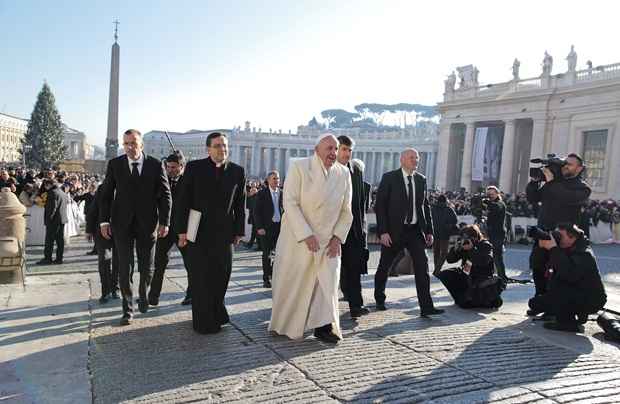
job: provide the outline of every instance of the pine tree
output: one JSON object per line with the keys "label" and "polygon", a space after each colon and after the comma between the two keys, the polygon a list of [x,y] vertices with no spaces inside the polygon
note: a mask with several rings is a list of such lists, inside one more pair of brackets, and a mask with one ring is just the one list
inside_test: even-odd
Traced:
{"label": "pine tree", "polygon": [[42,88],[38,95],[36,103],[29,122],[27,132],[22,142],[24,147],[21,149],[26,151],[26,161],[29,166],[43,168],[57,164],[65,158],[65,148],[63,145],[63,129],[60,115],[55,105],[55,98],[48,84],[44,83]]}

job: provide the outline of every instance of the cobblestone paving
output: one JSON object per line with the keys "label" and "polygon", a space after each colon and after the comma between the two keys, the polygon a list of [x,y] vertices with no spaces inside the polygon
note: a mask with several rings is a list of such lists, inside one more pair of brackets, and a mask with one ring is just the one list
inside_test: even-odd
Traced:
{"label": "cobblestone paving", "polygon": [[[178,305],[186,280],[182,270],[170,270],[164,293],[165,301],[145,315],[137,315],[131,327],[117,328],[118,309],[96,308],[90,356],[95,403],[108,403],[121,401],[142,402],[382,402],[407,403],[418,402],[461,403],[484,402],[509,403],[620,402],[620,357],[578,352],[529,336],[522,330],[525,320],[495,313],[468,313],[449,306],[447,315],[429,319],[419,318],[416,300],[410,296],[414,289],[392,281],[388,299],[390,309],[386,312],[373,312],[357,321],[349,319],[346,304],[340,304],[345,340],[335,347],[321,343],[309,335],[303,341],[293,341],[267,333],[271,304],[270,291],[262,289],[257,253],[243,252],[237,255],[227,299],[231,322],[220,334],[202,337],[191,330],[191,311]],[[440,290],[434,290],[436,302],[446,300]]]}
{"label": "cobblestone paving", "polygon": [[[90,374],[93,403],[137,402],[141,403],[192,402],[315,402],[404,403],[429,402],[450,404],[483,402],[504,403],[620,403],[620,351],[617,344],[603,342],[595,323],[589,322],[584,335],[565,335],[544,330],[524,316],[526,298],[531,292],[531,285],[511,285],[505,294],[505,304],[500,311],[473,311],[457,309],[441,284],[433,281],[431,291],[436,305],[446,309],[446,314],[429,319],[419,318],[413,276],[390,278],[388,292],[388,312],[372,312],[357,321],[350,320],[346,303],[340,305],[344,340],[336,346],[325,344],[307,334],[305,340],[293,341],[266,332],[271,310],[271,291],[262,288],[259,253],[242,249],[235,255],[233,274],[226,299],[231,321],[218,335],[197,335],[191,328],[191,310],[179,304],[184,295],[186,276],[177,253],[171,261],[159,306],[137,315],[129,327],[119,327],[120,301],[98,304],[99,284],[95,270],[95,258],[84,256],[89,246],[79,241],[70,246],[65,265],[46,268],[35,266],[34,271],[65,271],[86,273],[69,275],[62,281],[52,281],[46,286],[45,279],[63,279],[62,275],[35,277],[39,283],[29,288],[62,296],[57,302],[49,302],[56,317],[60,308],[72,314],[53,326],[74,331],[76,341],[83,340],[72,352],[88,352],[83,361]],[[10,309],[2,318],[19,316],[17,308],[28,303],[27,292],[19,305],[11,306],[9,297],[2,305]],[[9,342],[23,340],[10,332],[21,330],[14,326],[0,335],[0,344],[10,346]],[[364,296],[372,309],[372,275],[364,279]],[[36,348],[35,331],[29,328],[30,342]],[[33,363],[40,355],[50,358],[44,353],[31,356]]]}

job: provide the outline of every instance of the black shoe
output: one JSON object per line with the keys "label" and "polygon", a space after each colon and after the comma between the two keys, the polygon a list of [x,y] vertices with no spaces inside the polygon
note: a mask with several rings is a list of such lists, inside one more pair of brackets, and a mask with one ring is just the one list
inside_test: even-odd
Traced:
{"label": "black shoe", "polygon": [[184,300],[181,303],[181,305],[187,306],[185,305],[191,305],[192,303],[192,298],[188,296],[185,296]]}
{"label": "black shoe", "polygon": [[340,338],[331,331],[316,329],[315,328],[314,335],[315,337],[320,340],[327,343],[336,344],[340,341]]}
{"label": "black shoe", "polygon": [[120,297],[117,291],[113,291],[111,294],[111,298],[114,299],[120,299]]}
{"label": "black shoe", "polygon": [[263,288],[271,288],[272,286],[270,281],[268,280],[267,280],[263,282]]}
{"label": "black shoe", "polygon": [[102,304],[103,304],[107,303],[109,299],[109,295],[102,295],[99,299],[99,303]]}
{"label": "black shoe", "polygon": [[500,308],[503,304],[503,299],[500,297],[499,297],[492,303],[493,308]]}
{"label": "black shoe", "polygon": [[384,304],[386,303],[377,303],[376,306],[376,310],[381,311],[386,311],[387,309],[386,305]]}
{"label": "black shoe", "polygon": [[358,307],[354,308],[351,308],[350,310],[350,314],[351,318],[358,318],[362,316],[366,315],[370,313],[370,311],[368,308],[364,307]]}
{"label": "black shoe", "polygon": [[536,316],[540,314],[542,312],[531,309],[528,309],[526,313],[527,316]]}
{"label": "black shoe", "polygon": [[581,313],[577,315],[577,320],[579,324],[586,324],[588,320],[589,315],[587,314],[589,313]]}
{"label": "black shoe", "polygon": [[120,321],[120,325],[123,326],[125,326],[131,324],[132,316],[132,315],[128,313],[124,313]]}
{"label": "black shoe", "polygon": [[59,265],[63,264],[63,259],[57,259],[51,262],[55,265]]}
{"label": "black shoe", "polygon": [[440,274],[441,270],[434,270],[433,272],[433,276],[437,277],[438,278]]}
{"label": "black shoe", "polygon": [[138,307],[140,312],[143,313],[143,314],[148,312],[148,306],[149,306],[147,301],[142,299],[138,299]]}
{"label": "black shoe", "polygon": [[159,298],[149,297],[148,300],[148,304],[151,306],[158,306],[159,302]]}
{"label": "black shoe", "polygon": [[427,318],[428,317],[432,315],[435,315],[444,313],[444,310],[442,309],[432,308],[430,309],[421,311],[421,317]]}
{"label": "black shoe", "polygon": [[54,262],[51,260],[45,259],[39,260],[41,261],[36,262],[36,265],[50,265]]}
{"label": "black shoe", "polygon": [[396,272],[392,272],[388,274],[388,277],[399,277],[399,274]]}
{"label": "black shoe", "polygon": [[97,251],[93,249],[93,250],[90,251],[85,254],[90,256],[94,255],[97,255],[98,253]]}
{"label": "black shoe", "polygon": [[557,331],[575,332],[576,333],[584,331],[583,327],[575,321],[570,322],[545,322],[543,325],[544,328]]}

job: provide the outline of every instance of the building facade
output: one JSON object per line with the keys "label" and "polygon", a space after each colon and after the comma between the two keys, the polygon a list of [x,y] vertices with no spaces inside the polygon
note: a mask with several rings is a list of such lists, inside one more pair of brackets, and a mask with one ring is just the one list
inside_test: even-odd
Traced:
{"label": "building facade", "polygon": [[87,142],[85,133],[69,127],[63,124],[63,144],[66,148],[65,155],[68,160],[81,160],[92,159],[93,155],[93,147]]}
{"label": "building facade", "polygon": [[456,190],[463,188],[476,191],[479,187],[494,184],[507,193],[523,192],[529,179],[530,159],[542,157],[552,153],[562,156],[575,152],[583,156],[587,166],[587,179],[593,190],[592,199],[620,198],[620,141],[618,133],[620,126],[620,63],[593,67],[589,60],[586,69],[576,70],[577,55],[573,48],[567,57],[568,69],[564,73],[551,75],[553,58],[545,53],[542,76],[526,79],[519,78],[519,61],[515,59],[512,80],[503,83],[478,85],[478,69],[471,65],[458,68],[460,85],[456,88],[456,76],[453,72],[445,82],[444,101],[438,104],[441,115],[437,175],[437,185],[439,189]]}
{"label": "building facade", "polygon": [[0,114],[0,162],[17,162],[22,161],[22,141],[28,129],[28,120],[1,113]]}
{"label": "building facade", "polygon": [[[251,127],[247,121],[244,129],[199,131],[194,130],[186,133],[168,132],[175,147],[183,152],[187,160],[203,158],[207,157],[206,146],[206,137],[213,132],[221,132],[227,134],[229,141],[229,152],[231,160],[245,167],[247,177],[263,179],[270,170],[277,170],[285,177],[291,158],[306,157],[312,155],[316,139],[322,131],[301,127],[298,133],[266,132]],[[427,176],[429,188],[435,185],[435,170],[439,148],[438,141],[437,125],[432,123],[422,123],[417,126],[390,132],[362,132],[358,130],[331,130],[337,136],[344,134],[350,136],[356,143],[353,157],[362,160],[366,165],[365,180],[374,185],[378,184],[384,172],[400,167],[400,153],[404,148],[415,147],[420,153],[419,171]],[[161,158],[166,157],[172,149],[163,131],[152,131],[144,134],[145,152],[150,155]]]}

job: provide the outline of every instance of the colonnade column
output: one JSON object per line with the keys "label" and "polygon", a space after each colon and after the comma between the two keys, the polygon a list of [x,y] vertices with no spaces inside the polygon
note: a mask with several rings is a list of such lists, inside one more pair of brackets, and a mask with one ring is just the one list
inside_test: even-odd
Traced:
{"label": "colonnade column", "polygon": [[515,152],[514,148],[515,144],[516,128],[516,122],[513,120],[509,120],[504,122],[505,124],[502,151],[499,184],[500,190],[507,193],[511,193],[512,191],[514,160],[514,156]]}
{"label": "colonnade column", "polygon": [[466,125],[465,139],[464,146],[464,153],[462,162],[461,181],[461,186],[467,190],[471,190],[472,170],[472,157],[474,142],[475,126],[475,122],[467,122]]}
{"label": "colonnade column", "polygon": [[435,175],[435,187],[444,190],[447,188],[447,176],[449,157],[449,152],[451,133],[451,123],[445,122],[440,125],[439,132],[439,142]]}

